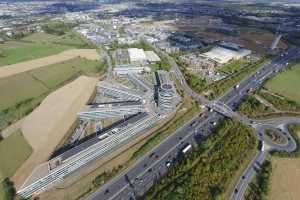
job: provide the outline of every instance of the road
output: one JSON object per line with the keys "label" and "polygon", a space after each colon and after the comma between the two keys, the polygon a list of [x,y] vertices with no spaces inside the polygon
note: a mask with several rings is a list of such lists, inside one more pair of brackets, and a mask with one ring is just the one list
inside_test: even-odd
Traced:
{"label": "road", "polygon": [[[108,182],[86,199],[91,200],[96,200],[135,199],[135,197],[143,195],[168,169],[166,163],[173,163],[182,154],[181,151],[187,144],[193,144],[202,140],[206,137],[211,134],[215,125],[224,119],[224,115],[228,117],[233,117],[246,124],[255,128],[260,128],[260,123],[237,114],[233,111],[247,96],[250,91],[259,88],[265,80],[273,76],[286,66],[287,62],[291,62],[300,56],[300,49],[295,48],[290,50],[285,54],[276,58],[269,63],[261,67],[255,72],[240,82],[238,88],[230,90],[216,101],[212,102],[199,95],[190,89],[177,65],[173,59],[167,55],[168,60],[177,78],[181,83],[186,93],[203,104],[210,108],[215,112],[206,111],[200,116],[194,118],[173,134],[168,137],[151,151],[142,157],[132,166]],[[256,172],[251,166],[257,162],[262,163],[267,152],[260,151],[245,172],[247,178],[243,178],[239,181],[233,194],[231,199],[241,199],[243,196],[249,182]],[[289,136],[291,138],[287,146],[281,147],[284,150],[290,148],[295,148],[293,139]],[[263,139],[257,133],[258,139]]]}
{"label": "road", "polygon": [[188,144],[192,144],[196,142],[194,137],[205,137],[211,133],[210,131],[213,127],[212,122],[221,120],[223,117],[216,113],[205,112],[205,113],[194,118],[167,138],[158,146],[152,151],[142,157],[131,167],[113,179],[91,195],[88,199],[103,199],[107,200],[114,199],[129,199],[132,195],[137,193],[140,195],[147,191],[158,178],[167,171],[166,163],[175,161],[183,148]]}

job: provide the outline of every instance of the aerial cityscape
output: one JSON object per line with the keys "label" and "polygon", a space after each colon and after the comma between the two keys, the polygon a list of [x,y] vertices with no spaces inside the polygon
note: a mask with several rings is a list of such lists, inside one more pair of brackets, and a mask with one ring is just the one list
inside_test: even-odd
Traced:
{"label": "aerial cityscape", "polygon": [[0,200],[202,200],[300,200],[300,70],[300,2],[296,0],[275,1],[255,0],[244,1],[240,0],[129,0],[1,0],[0,5]]}

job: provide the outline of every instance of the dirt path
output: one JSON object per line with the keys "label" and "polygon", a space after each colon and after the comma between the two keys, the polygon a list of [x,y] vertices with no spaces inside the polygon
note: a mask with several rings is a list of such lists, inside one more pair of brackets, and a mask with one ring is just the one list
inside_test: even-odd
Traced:
{"label": "dirt path", "polygon": [[94,60],[100,60],[100,57],[96,50],[97,49],[70,49],[72,50],[67,50],[61,53],[54,55],[42,58],[32,60],[6,66],[0,67],[0,78],[1,78],[14,75],[19,73],[46,66],[72,59],[78,57],[87,58],[85,59]]}
{"label": "dirt path", "polygon": [[20,129],[24,120],[24,118],[23,118],[19,120],[3,130],[1,133],[1,135],[3,138],[7,138],[9,136],[13,133],[17,131],[19,129]]}
{"label": "dirt path", "polygon": [[13,178],[17,188],[22,184],[36,166],[46,161],[50,155],[52,153],[76,120],[77,118],[77,113],[88,101],[95,90],[95,86],[98,81],[96,78],[92,78],[81,76],[74,81],[57,90],[44,99],[40,106],[35,109],[32,113],[25,118],[21,128],[25,138],[32,147],[33,149],[33,153],[29,158],[16,173]]}

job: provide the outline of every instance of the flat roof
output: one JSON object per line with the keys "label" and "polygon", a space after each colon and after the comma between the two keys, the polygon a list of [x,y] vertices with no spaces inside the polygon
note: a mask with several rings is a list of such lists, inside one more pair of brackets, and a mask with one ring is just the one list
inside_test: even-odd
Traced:
{"label": "flat roof", "polygon": [[144,50],[143,49],[133,48],[129,48],[128,51],[130,59],[130,62],[142,61],[147,60],[147,57]]}
{"label": "flat roof", "polygon": [[96,134],[91,138],[74,147],[60,155],[59,156],[63,159],[61,160],[65,160],[76,154],[101,141],[99,138],[99,135],[103,134],[113,129],[114,128],[127,126],[135,123],[142,119],[148,115],[147,113],[141,113],[128,117],[125,121],[123,120],[119,120],[121,121],[117,122],[109,127],[102,130],[96,136]]}
{"label": "flat roof", "polygon": [[217,46],[218,47],[215,47],[211,50],[210,51],[203,54],[201,55],[203,56],[213,60],[221,64],[227,63],[228,62],[232,59],[238,59],[248,55],[251,54],[251,51],[246,49],[239,49],[239,51],[236,51],[221,47]]}
{"label": "flat roof", "polygon": [[153,62],[157,62],[161,60],[159,56],[153,51],[145,51],[146,56],[148,61]]}

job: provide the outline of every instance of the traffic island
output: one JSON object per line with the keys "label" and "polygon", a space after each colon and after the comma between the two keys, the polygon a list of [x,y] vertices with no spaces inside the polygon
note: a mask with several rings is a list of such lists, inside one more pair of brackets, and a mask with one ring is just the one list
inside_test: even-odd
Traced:
{"label": "traffic island", "polygon": [[264,137],[267,143],[273,144],[281,146],[283,146],[287,145],[288,141],[286,136],[282,133],[284,132],[278,131],[280,130],[274,129],[269,128],[264,130]]}

